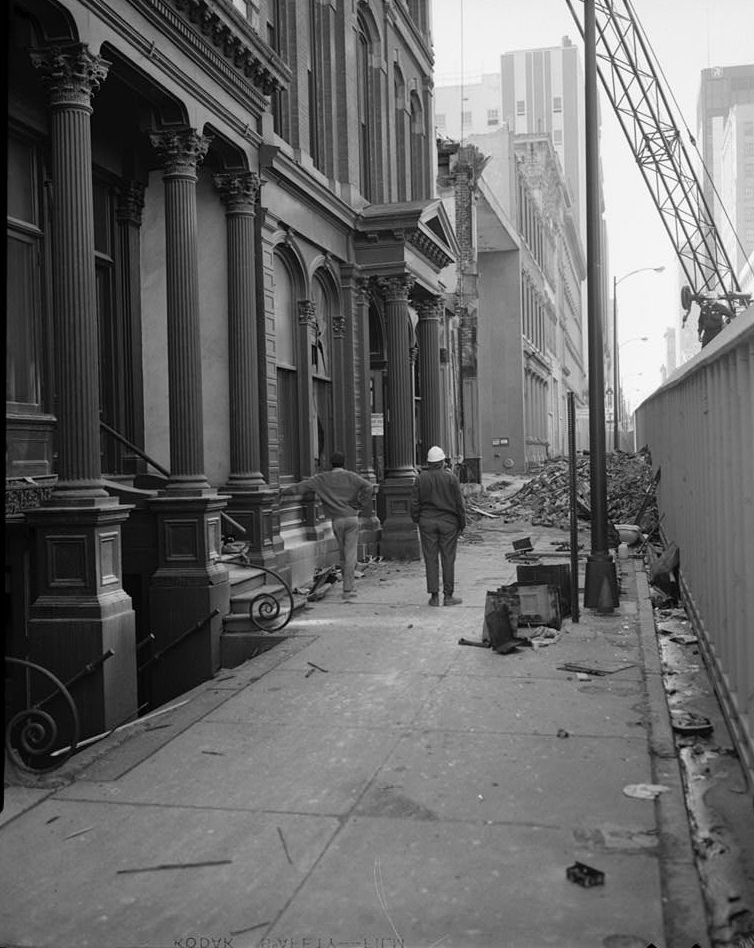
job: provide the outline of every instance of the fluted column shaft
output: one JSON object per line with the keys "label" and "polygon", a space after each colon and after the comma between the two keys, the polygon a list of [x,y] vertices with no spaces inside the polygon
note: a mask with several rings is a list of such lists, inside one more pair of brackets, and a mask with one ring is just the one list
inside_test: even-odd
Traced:
{"label": "fluted column shaft", "polygon": [[421,430],[422,446],[424,455],[434,445],[442,445],[441,383],[440,376],[440,300],[435,300],[420,306],[417,332],[419,351],[419,365],[421,388]]}
{"label": "fluted column shaft", "polygon": [[54,213],[52,222],[54,311],[54,353],[56,373],[57,461],[58,482],[52,501],[57,503],[93,505],[108,497],[101,480],[99,413],[99,371],[90,116],[92,96],[106,76],[110,64],[89,52],[84,43],[32,52],[32,63],[40,70],[49,95]]}
{"label": "fluted column shaft", "polygon": [[261,470],[260,435],[260,411],[258,381],[258,357],[256,311],[255,252],[255,203],[260,185],[258,176],[252,172],[217,174],[214,180],[226,210],[228,289],[229,383],[230,419],[230,473],[228,487],[241,489],[265,486]]}
{"label": "fluted column shaft", "polygon": [[158,132],[150,135],[152,143],[164,160],[167,305],[168,371],[171,476],[167,490],[195,492],[209,487],[204,472],[203,441],[203,413],[199,303],[196,194],[197,169],[211,142],[190,128],[175,132]]}
{"label": "fluted column shaft", "polygon": [[357,449],[359,469],[363,476],[373,480],[375,475],[372,446],[370,385],[371,371],[369,345],[369,280],[362,278],[356,278],[356,316],[353,340],[354,365],[358,368],[358,380],[356,421],[357,431]]}
{"label": "fluted column shaft", "polygon": [[[118,342],[119,352],[122,356],[119,370],[122,389],[122,405],[123,417],[115,419],[124,435],[137,445],[144,445],[143,397],[141,371],[142,359],[141,332],[141,287],[140,278],[142,213],[144,205],[144,185],[136,180],[124,184],[120,191],[116,215],[119,232],[118,250],[120,257],[120,293],[123,324]],[[134,459],[133,464],[138,465],[138,460]]]}
{"label": "fluted column shaft", "polygon": [[408,298],[413,281],[409,276],[379,278],[378,284],[385,302],[386,341],[388,364],[387,388],[388,416],[385,427],[386,461],[386,477],[414,476],[414,426],[411,369],[409,349],[409,331]]}

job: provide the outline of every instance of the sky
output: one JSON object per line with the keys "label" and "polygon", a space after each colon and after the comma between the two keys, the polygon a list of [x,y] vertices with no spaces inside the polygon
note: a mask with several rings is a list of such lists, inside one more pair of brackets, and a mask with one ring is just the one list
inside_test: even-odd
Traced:
{"label": "sky", "polygon": [[[602,125],[600,153],[603,166],[610,277],[623,282],[618,287],[618,334],[622,383],[625,397],[634,407],[661,383],[666,348],[665,329],[676,324],[681,309],[678,288],[681,282],[676,254],[607,98],[600,87]],[[516,50],[560,45],[564,35],[581,47],[581,35],[565,0],[432,0],[432,31],[435,59],[435,86],[478,80],[482,73],[498,72],[500,54]],[[632,5],[664,73],[665,86],[677,100],[682,118],[693,134],[696,130],[696,104],[702,68],[738,65],[754,62],[754,0],[633,0]],[[643,272],[621,280],[633,270],[665,266],[663,273]],[[581,18],[584,3],[574,0],[574,7]],[[698,309],[693,306],[690,318],[695,324]]]}

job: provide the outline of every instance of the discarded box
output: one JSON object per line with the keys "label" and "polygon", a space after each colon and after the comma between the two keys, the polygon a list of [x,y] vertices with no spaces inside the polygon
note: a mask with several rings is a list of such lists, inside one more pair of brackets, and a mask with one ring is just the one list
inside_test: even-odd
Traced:
{"label": "discarded box", "polygon": [[570,565],[564,564],[544,565],[538,564],[536,565],[517,565],[517,579],[519,584],[528,585],[536,585],[545,584],[558,586],[560,594],[561,617],[571,616],[571,572]]}
{"label": "discarded box", "polygon": [[604,872],[600,871],[580,862],[577,861],[566,869],[566,874],[568,879],[584,887],[591,887],[604,884],[605,877]]}
{"label": "discarded box", "polygon": [[562,622],[559,587],[550,584],[528,585],[518,584],[519,613],[518,620],[518,625],[548,626],[560,630]]}

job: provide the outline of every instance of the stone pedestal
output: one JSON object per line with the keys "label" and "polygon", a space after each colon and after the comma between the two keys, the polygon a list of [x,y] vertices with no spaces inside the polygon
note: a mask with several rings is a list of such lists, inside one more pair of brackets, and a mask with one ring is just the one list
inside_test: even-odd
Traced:
{"label": "stone pedestal", "polygon": [[[38,595],[30,607],[27,628],[27,659],[43,666],[65,683],[75,677],[88,665],[95,663],[94,671],[80,679],[69,688],[80,717],[82,739],[108,730],[137,715],[135,618],[130,597],[122,589],[121,556],[121,524],[127,519],[129,508],[114,502],[98,506],[65,508],[42,507],[28,511],[27,520],[34,533],[35,572]],[[49,683],[42,683],[42,694],[33,692],[37,699],[49,693]],[[102,663],[96,664],[109,649],[115,654]]]}
{"label": "stone pedestal", "polygon": [[[248,542],[249,546],[247,555],[253,564],[276,570],[277,556],[283,548],[283,543],[280,538],[279,509],[277,505],[277,491],[266,489],[240,491],[234,489],[230,483],[224,490],[230,495],[226,512],[246,530],[246,534],[236,536],[236,540]],[[227,532],[233,532],[232,527],[226,523]]]}
{"label": "stone pedestal", "polygon": [[[157,707],[213,676],[219,668],[222,618],[230,609],[230,593],[227,569],[219,562],[221,547],[221,512],[229,498],[223,495],[211,494],[189,497],[166,494],[149,503],[157,521],[158,543],[158,566],[150,584],[150,603],[151,631],[155,638],[151,657],[165,653],[146,670],[151,707]],[[194,631],[178,642],[190,629]]]}
{"label": "stone pedestal", "polygon": [[410,519],[410,503],[414,479],[404,479],[386,479],[380,488],[385,514],[382,524],[382,533],[380,545],[380,554],[387,559],[396,559],[415,560],[420,558],[420,544],[417,526]]}

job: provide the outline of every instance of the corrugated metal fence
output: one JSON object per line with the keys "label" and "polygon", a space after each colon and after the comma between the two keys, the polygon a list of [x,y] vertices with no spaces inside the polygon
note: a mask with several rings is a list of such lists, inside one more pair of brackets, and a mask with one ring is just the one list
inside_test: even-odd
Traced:
{"label": "corrugated metal fence", "polygon": [[654,469],[661,468],[658,499],[664,537],[679,544],[683,588],[687,609],[694,622],[719,695],[750,777],[754,780],[754,307],[749,308],[640,406],[636,414],[637,446],[649,446]]}

